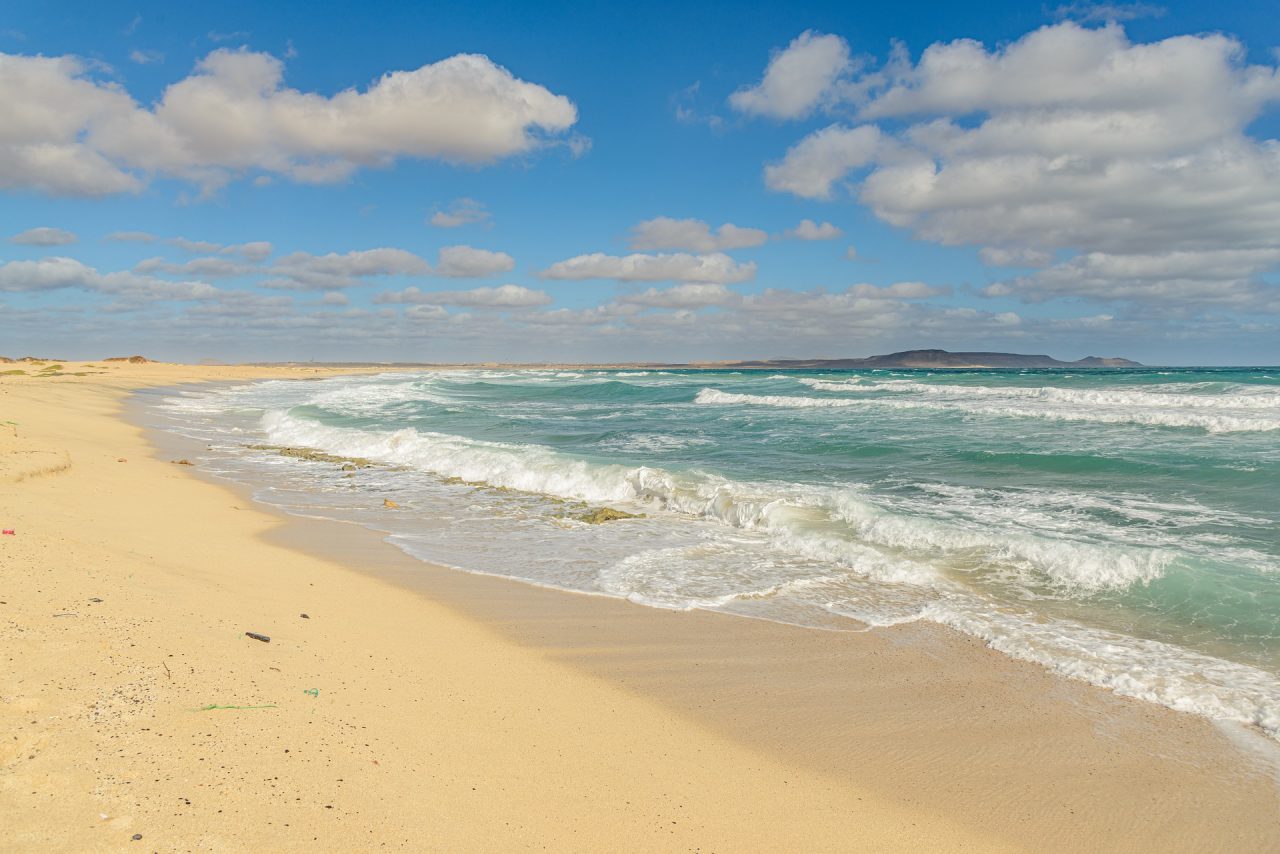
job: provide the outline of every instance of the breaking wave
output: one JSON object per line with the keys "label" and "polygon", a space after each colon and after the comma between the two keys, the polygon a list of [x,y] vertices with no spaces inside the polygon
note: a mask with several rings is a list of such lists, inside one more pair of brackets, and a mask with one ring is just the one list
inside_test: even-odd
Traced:
{"label": "breaking wave", "polygon": [[[1270,418],[1180,411],[1176,409],[1148,409],[1132,406],[1101,406],[1071,408],[1056,406],[1030,406],[1013,401],[1003,405],[959,399],[947,400],[911,400],[895,398],[804,397],[734,393],[711,388],[702,388],[697,395],[694,402],[705,405],[746,405],[788,408],[867,408],[945,411],[973,415],[1014,418],[1032,418],[1053,421],[1071,421],[1118,425],[1130,424],[1143,426],[1200,429],[1211,433],[1280,431],[1280,412]],[[840,387],[841,391],[857,390],[861,387]]]}

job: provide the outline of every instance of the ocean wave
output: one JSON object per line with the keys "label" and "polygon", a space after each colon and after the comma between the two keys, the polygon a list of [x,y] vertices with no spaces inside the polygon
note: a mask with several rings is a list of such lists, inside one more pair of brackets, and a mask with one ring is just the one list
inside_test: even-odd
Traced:
{"label": "ocean wave", "polygon": [[630,433],[613,437],[601,441],[597,447],[609,450],[637,453],[659,453],[715,444],[713,440],[697,436],[681,436],[653,433]]}
{"label": "ocean wave", "polygon": [[1173,392],[1123,389],[1075,389],[1052,386],[1023,387],[1017,386],[998,387],[975,385],[935,384],[904,380],[869,381],[857,379],[836,381],[798,378],[799,382],[815,390],[842,393],[873,393],[877,392],[912,393],[941,397],[961,399],[970,397],[1009,400],[1033,400],[1087,406],[1117,406],[1177,409],[1208,409],[1223,410],[1256,409],[1280,413],[1280,394],[1272,390],[1246,391],[1216,394],[1190,394]]}
{"label": "ocean wave", "polygon": [[1058,620],[1045,620],[1031,614],[1013,614],[970,604],[935,603],[925,607],[919,617],[982,639],[990,647],[1014,658],[1036,663],[1052,671],[1111,690],[1115,693],[1206,717],[1257,726],[1275,739],[1280,734],[1280,686],[1274,675],[1248,665],[1227,661],[1158,641],[1124,635]]}
{"label": "ocean wave", "polygon": [[924,508],[917,503],[910,514],[890,512],[838,493],[832,502],[835,515],[855,531],[859,540],[899,550],[923,559],[942,557],[958,568],[1001,571],[1013,581],[1047,581],[1067,591],[1092,592],[1107,589],[1121,589],[1160,578],[1177,556],[1172,550],[1114,543],[1102,544],[1085,543],[1051,531],[1033,531],[1022,519],[1023,525],[993,524],[997,519],[980,512],[981,504],[962,505],[969,518],[953,517],[941,519],[920,515]]}
{"label": "ocean wave", "polygon": [[736,528],[769,532],[775,547],[793,553],[833,561],[888,582],[933,583],[939,578],[931,568],[908,561],[894,561],[846,538],[801,530],[805,521],[822,521],[818,502],[804,487],[744,484],[704,475],[674,473],[658,468],[593,463],[563,455],[541,446],[500,443],[408,429],[383,432],[329,426],[279,410],[263,415],[263,430],[274,444],[307,446],[335,454],[413,467],[439,476],[561,498],[597,502],[635,503],[649,508],[712,520]]}
{"label": "ocean wave", "polygon": [[814,576],[810,574],[798,575],[775,562],[761,560],[730,542],[704,542],[696,545],[649,549],[630,555],[602,569],[597,578],[598,587],[604,592],[642,604],[677,610],[719,609],[733,602],[765,599],[819,586],[847,577],[843,574]]}
{"label": "ocean wave", "polygon": [[1280,572],[1273,556],[1253,548],[1226,544],[1216,530],[1228,524],[1237,532],[1252,528],[1262,537],[1272,524],[1265,517],[1210,508],[1193,501],[1162,501],[1140,494],[1088,493],[1070,490],[978,488],[946,483],[913,484],[925,496],[908,499],[880,498],[897,512],[939,515],[946,520],[960,514],[964,524],[983,530],[1001,530],[1035,535],[1037,542],[1054,537],[1082,538],[1099,544],[1106,552],[1094,556],[1105,562],[1110,554],[1119,554],[1127,563],[1121,574],[1146,582],[1161,576],[1173,561],[1194,558],[1210,562],[1227,562],[1242,569],[1265,574]]}
{"label": "ocean wave", "polygon": [[1105,424],[1199,429],[1212,433],[1280,431],[1280,418],[1262,418],[1168,410],[1085,408],[1077,409],[1043,406],[981,404],[960,400],[906,400],[898,398],[849,398],[743,394],[703,387],[697,394],[694,402],[703,405],[746,405],[801,409],[816,408],[883,408],[901,410],[924,410],[958,412],[963,414],[1015,418],[1033,418],[1052,421],[1072,421]]}
{"label": "ocean wave", "polygon": [[344,414],[370,416],[386,414],[398,405],[415,405],[423,402],[444,405],[454,403],[453,399],[434,390],[429,377],[408,381],[400,381],[392,383],[344,385],[319,393],[308,401],[309,405]]}
{"label": "ocean wave", "polygon": [[1029,575],[1034,581],[1086,592],[1148,582],[1160,576],[1174,557],[1164,550],[1103,546],[959,522],[889,512],[848,489],[795,484],[742,483],[714,476],[671,472],[659,468],[593,463],[559,454],[542,446],[498,443],[406,429],[386,433],[334,427],[282,412],[270,412],[263,419],[264,430],[274,443],[313,447],[335,454],[381,460],[467,481],[572,499],[602,502],[634,502],[666,511],[704,518],[737,528],[769,532],[774,548],[818,560],[831,561],[882,580],[903,583],[936,583],[940,578],[929,561],[953,562],[960,566]]}

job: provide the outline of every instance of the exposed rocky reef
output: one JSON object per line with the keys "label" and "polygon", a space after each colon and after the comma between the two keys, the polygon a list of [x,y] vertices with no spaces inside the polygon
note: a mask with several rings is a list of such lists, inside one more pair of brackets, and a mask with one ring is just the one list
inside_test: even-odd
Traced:
{"label": "exposed rocky reef", "polygon": [[351,457],[331,454],[310,448],[255,444],[247,446],[254,450],[274,451],[283,456],[315,462],[342,464],[344,471],[350,471],[348,465],[358,468],[378,466],[374,461],[365,458]]}

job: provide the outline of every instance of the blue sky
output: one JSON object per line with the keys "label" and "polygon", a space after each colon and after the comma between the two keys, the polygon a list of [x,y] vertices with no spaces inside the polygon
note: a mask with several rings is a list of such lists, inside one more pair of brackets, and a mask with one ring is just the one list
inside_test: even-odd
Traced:
{"label": "blue sky", "polygon": [[1279,25],[1261,4],[895,6],[836,4],[647,4],[641,7],[577,4],[221,4],[217,6],[16,3],[0,14],[0,115],[0,188],[0,353],[97,357],[129,351],[169,359],[492,360],[662,360],[859,355],[918,347],[1129,356],[1153,363],[1280,363],[1280,192]]}

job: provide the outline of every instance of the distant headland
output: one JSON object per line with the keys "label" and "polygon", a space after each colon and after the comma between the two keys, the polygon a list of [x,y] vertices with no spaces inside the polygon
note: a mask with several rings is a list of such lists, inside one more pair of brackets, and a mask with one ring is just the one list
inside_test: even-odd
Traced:
{"label": "distant headland", "polygon": [[725,367],[744,368],[793,369],[817,368],[824,369],[879,368],[1119,368],[1144,367],[1141,363],[1123,358],[1090,356],[1076,361],[1062,361],[1046,355],[1033,355],[993,352],[951,352],[939,349],[921,349],[860,358],[830,359],[784,359],[725,363]]}

